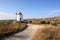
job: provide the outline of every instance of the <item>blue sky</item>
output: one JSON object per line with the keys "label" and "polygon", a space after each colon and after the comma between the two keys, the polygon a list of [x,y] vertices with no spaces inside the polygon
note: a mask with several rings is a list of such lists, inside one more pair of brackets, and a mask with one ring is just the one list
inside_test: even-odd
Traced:
{"label": "blue sky", "polygon": [[16,19],[16,15],[15,15],[17,11],[18,13],[18,11],[22,12],[22,13],[25,19],[26,18],[43,18],[56,16],[60,16],[60,0],[0,0],[0,19]]}

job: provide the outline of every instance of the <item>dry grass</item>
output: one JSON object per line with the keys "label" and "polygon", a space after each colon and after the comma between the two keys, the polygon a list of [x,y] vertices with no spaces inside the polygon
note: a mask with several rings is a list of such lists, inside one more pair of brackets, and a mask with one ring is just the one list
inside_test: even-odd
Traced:
{"label": "dry grass", "polygon": [[32,18],[34,19],[28,19],[28,23],[33,24],[40,24],[38,25],[43,24],[48,24],[60,27],[60,16],[57,16],[57,17],[45,18],[40,18],[42,19],[38,18],[40,19],[34,18],[36,19]]}
{"label": "dry grass", "polygon": [[22,30],[27,26],[26,23],[22,23],[14,22],[6,25],[0,26],[0,35],[7,34],[18,31],[19,29]]}
{"label": "dry grass", "polygon": [[32,40],[60,40],[60,27],[51,27],[53,26],[49,27],[49,26],[42,29],[38,29],[34,36]]}

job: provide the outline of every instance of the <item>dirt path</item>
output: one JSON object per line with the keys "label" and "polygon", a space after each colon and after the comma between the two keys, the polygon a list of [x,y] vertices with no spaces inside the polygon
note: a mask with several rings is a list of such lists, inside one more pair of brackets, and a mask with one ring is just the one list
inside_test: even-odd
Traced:
{"label": "dirt path", "polygon": [[15,34],[11,36],[4,39],[2,40],[31,40],[33,36],[37,30],[39,28],[43,28],[43,26],[39,27],[41,25],[34,25],[28,24],[27,30],[26,28],[24,31],[23,31]]}

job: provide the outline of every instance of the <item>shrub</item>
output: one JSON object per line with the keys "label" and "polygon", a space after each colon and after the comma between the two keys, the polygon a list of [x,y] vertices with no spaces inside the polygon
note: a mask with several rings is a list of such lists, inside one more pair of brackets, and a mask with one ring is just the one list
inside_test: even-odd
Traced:
{"label": "shrub", "polygon": [[29,23],[32,23],[32,21],[29,21]]}
{"label": "shrub", "polygon": [[41,21],[41,24],[46,24],[46,22],[45,21]]}
{"label": "shrub", "polygon": [[48,24],[50,24],[49,20],[47,23]]}
{"label": "shrub", "polygon": [[57,26],[57,23],[53,22],[51,22],[51,25]]}

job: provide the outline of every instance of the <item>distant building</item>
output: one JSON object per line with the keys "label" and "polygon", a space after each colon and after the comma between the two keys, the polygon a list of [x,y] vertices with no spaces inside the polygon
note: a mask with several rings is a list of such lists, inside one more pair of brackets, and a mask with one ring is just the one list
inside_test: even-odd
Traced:
{"label": "distant building", "polygon": [[23,21],[23,14],[21,12],[17,12],[19,13],[16,13],[17,19],[17,21]]}

